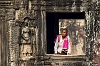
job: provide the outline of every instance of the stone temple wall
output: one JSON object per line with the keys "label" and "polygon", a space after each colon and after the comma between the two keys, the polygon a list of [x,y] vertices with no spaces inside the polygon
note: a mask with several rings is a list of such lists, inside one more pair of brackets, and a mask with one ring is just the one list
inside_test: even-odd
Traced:
{"label": "stone temple wall", "polygon": [[[0,1],[0,66],[93,66],[100,66],[99,55],[99,43],[95,43],[95,37],[96,39],[98,32],[99,34],[100,22],[99,16],[100,8],[100,1],[98,0],[54,0],[31,0],[8,0],[6,1]],[[80,56],[60,56],[48,55],[47,52],[47,47],[46,24],[46,12],[67,12],[84,12],[85,14],[85,21],[86,29],[85,27],[86,33],[86,55]],[[94,62],[95,61],[97,62]]]}

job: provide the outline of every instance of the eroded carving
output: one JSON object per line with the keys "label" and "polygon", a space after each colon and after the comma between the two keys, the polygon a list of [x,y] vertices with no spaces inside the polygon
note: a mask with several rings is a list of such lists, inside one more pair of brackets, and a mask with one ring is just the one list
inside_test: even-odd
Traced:
{"label": "eroded carving", "polygon": [[21,49],[20,54],[21,52],[21,57],[29,57],[30,56],[31,57],[32,56],[34,51],[32,50],[34,49],[33,46],[35,43],[35,37],[36,39],[35,34],[35,27],[31,25],[30,27],[30,25],[31,21],[29,17],[25,17],[24,19],[24,23],[23,21],[20,28],[21,28],[21,40],[20,38],[21,41],[20,42],[21,46],[20,44]]}
{"label": "eroded carving", "polygon": [[25,18],[24,20],[24,24],[21,30],[21,40],[22,46],[21,47],[21,51],[24,57],[25,56],[32,56],[32,52],[31,41],[31,31],[28,25],[29,20],[27,19],[29,18]]}
{"label": "eroded carving", "polygon": [[22,66],[27,66],[27,64],[30,66],[28,63],[28,60],[29,62],[31,58],[32,60],[34,61],[30,63],[32,63],[35,64],[33,63],[35,61],[36,51],[37,51],[36,44],[36,35],[37,27],[36,18],[37,14],[36,16],[36,11],[35,10],[31,10],[31,2],[29,5],[29,0],[22,0],[21,3],[20,8],[19,6],[19,10],[16,10],[16,26],[19,26],[20,27],[20,31],[18,32],[20,32],[19,36],[20,34],[19,39],[19,44],[20,52],[19,50],[20,55],[19,53],[20,57],[19,56],[20,60],[19,62],[21,63],[18,63]]}

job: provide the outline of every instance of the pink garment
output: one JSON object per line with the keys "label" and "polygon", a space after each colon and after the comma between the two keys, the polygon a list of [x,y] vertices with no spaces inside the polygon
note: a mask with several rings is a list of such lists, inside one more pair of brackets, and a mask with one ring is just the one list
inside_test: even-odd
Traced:
{"label": "pink garment", "polygon": [[64,39],[63,45],[63,49],[68,49],[68,40]]}
{"label": "pink garment", "polygon": [[[65,37],[63,44],[63,49],[68,49],[68,37],[66,35],[66,39]],[[58,39],[58,43],[60,40],[60,35],[57,35]],[[54,41],[55,44],[56,40],[56,38]]]}

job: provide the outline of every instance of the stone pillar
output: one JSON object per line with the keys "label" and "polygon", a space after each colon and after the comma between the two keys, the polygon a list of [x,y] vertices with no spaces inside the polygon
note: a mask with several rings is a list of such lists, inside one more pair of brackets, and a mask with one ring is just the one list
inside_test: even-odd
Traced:
{"label": "stone pillar", "polygon": [[16,25],[14,18],[15,20],[15,10],[13,9],[9,9],[7,15],[8,29],[8,38],[9,36],[8,41],[8,50],[9,54],[8,52],[8,58],[9,66],[18,66],[19,54],[19,46],[18,42],[19,32],[19,27],[17,26]]}

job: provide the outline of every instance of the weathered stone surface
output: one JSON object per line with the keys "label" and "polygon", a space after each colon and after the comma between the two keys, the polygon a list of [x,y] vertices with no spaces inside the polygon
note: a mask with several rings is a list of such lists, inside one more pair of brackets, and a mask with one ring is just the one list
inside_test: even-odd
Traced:
{"label": "weathered stone surface", "polygon": [[[80,1],[74,0],[49,0],[14,0],[10,1],[6,0],[8,1],[0,1],[0,29],[1,33],[0,34],[1,38],[0,47],[1,48],[0,55],[0,66],[83,66],[92,64],[89,62],[92,61],[94,55],[92,51],[92,47],[94,46],[94,40],[97,35],[98,31],[100,28],[100,18],[99,20],[100,14],[99,16],[100,10],[100,1],[98,0],[78,0]],[[59,56],[47,55],[47,47],[46,30],[46,12],[84,12],[85,14],[85,21],[86,29],[85,27],[86,33],[86,54],[83,58],[83,56],[63,56]],[[25,17],[29,17],[30,19],[28,28],[29,26],[30,30],[32,28],[34,28],[35,33],[34,33],[35,35],[33,39],[35,39],[31,46],[33,47],[32,52],[33,50],[33,57],[30,57],[28,60],[24,59],[26,60],[21,59],[20,54],[20,45],[21,43],[19,42],[21,37],[21,33],[20,28],[24,25],[22,24],[23,22]]]}

